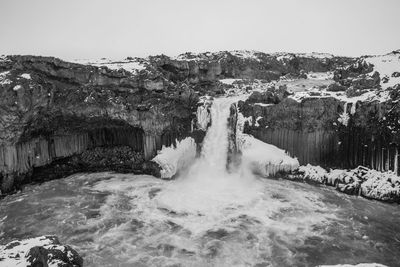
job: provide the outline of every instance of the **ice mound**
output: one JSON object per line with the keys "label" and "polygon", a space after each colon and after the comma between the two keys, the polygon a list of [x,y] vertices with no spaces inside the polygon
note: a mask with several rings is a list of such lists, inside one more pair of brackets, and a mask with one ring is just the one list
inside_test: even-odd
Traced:
{"label": "ice mound", "polygon": [[182,170],[188,166],[195,160],[197,147],[194,138],[188,137],[180,141],[176,140],[176,146],[172,146],[168,147],[164,146],[152,160],[158,164],[161,168],[161,178],[166,179],[172,178],[179,170]]}

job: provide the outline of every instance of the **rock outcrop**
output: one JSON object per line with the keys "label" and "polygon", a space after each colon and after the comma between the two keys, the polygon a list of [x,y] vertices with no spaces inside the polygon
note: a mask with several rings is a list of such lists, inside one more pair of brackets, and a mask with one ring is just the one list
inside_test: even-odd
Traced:
{"label": "rock outcrop", "polygon": [[11,266],[26,266],[28,267],[41,266],[45,267],[50,266],[65,267],[63,266],[79,267],[83,267],[83,259],[74,249],[67,245],[61,245],[56,236],[42,236],[40,237],[13,241],[3,246],[0,246],[0,266],[8,267]]}
{"label": "rock outcrop", "polygon": [[290,155],[297,157],[301,164],[312,164],[326,167],[349,168],[354,168],[360,165],[382,171],[392,170],[398,173],[398,152],[400,148],[399,135],[399,123],[398,119],[400,107],[398,101],[397,90],[393,90],[390,99],[384,102],[377,101],[359,101],[347,102],[338,98],[326,96],[310,96],[300,100],[290,97],[283,98],[280,102],[261,99],[256,101],[265,100],[265,103],[254,104],[253,97],[249,97],[247,101],[239,103],[239,107],[244,116],[252,118],[253,123],[246,123],[244,131],[265,142],[275,145],[288,151]]}
{"label": "rock outcrop", "polygon": [[307,164],[306,166],[302,166],[294,173],[285,177],[292,180],[308,181],[312,183],[323,184],[330,186],[334,186],[338,191],[351,195],[359,195],[366,198],[389,202],[393,202],[400,203],[400,177],[392,172],[381,172],[361,166],[350,170],[336,169],[330,170],[329,172],[319,166],[314,166]]}

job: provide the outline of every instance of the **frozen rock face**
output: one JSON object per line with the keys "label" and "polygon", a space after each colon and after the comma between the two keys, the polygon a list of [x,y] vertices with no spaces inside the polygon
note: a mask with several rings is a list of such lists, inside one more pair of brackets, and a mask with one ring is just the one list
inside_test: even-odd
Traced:
{"label": "frozen rock face", "polygon": [[323,184],[336,187],[336,190],[351,195],[359,195],[369,199],[374,199],[387,202],[395,202],[400,203],[400,177],[392,172],[381,172],[360,166],[354,169],[349,170],[337,169],[332,169],[328,171],[319,166],[313,166],[308,164],[305,166],[300,166],[293,175],[288,176],[289,179],[302,180],[308,181],[314,183]]}
{"label": "frozen rock face", "polygon": [[79,267],[83,266],[83,259],[76,251],[69,246],[65,245],[61,245],[56,236],[43,236],[39,237],[22,240],[13,241],[3,246],[0,246],[0,267],[23,266],[41,266],[62,267],[64,266]]}
{"label": "frozen rock face", "polygon": [[196,156],[197,152],[197,146],[195,141],[192,137],[188,137],[180,141],[176,140],[176,144],[169,147],[163,146],[161,150],[158,152],[157,156],[151,160],[155,162],[159,165],[161,169],[160,173],[162,179],[169,179],[173,177],[180,171],[182,171],[190,165],[194,160]]}
{"label": "frozen rock face", "polygon": [[[290,172],[298,168],[299,164],[298,160],[289,156],[285,151],[273,145],[261,141],[248,134],[245,134],[243,131],[246,120],[240,112],[238,112],[235,117],[231,114],[231,118],[237,118],[236,119],[236,123],[230,123],[231,127],[236,127],[235,134],[230,137],[232,138],[236,138],[234,149],[231,149],[230,153],[240,153],[241,166],[245,169],[249,169],[253,172],[266,177],[274,175],[279,172]],[[237,109],[237,105],[232,105],[231,109]]]}

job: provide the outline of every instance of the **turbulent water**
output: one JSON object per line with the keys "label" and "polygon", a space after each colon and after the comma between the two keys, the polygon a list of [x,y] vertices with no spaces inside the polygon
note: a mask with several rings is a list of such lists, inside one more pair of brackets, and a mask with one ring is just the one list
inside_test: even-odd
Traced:
{"label": "turbulent water", "polygon": [[206,136],[201,156],[190,168],[173,181],[165,181],[149,176],[139,176],[108,173],[81,174],[39,185],[28,185],[23,192],[9,196],[0,201],[0,242],[5,243],[14,239],[49,234],[56,234],[63,243],[70,244],[83,256],[87,266],[314,266],[320,264],[375,262],[396,266],[400,260],[400,225],[398,221],[400,210],[397,205],[384,204],[338,193],[330,189],[285,181],[258,178],[240,167],[237,172],[227,173],[226,168],[228,139],[226,122],[230,105],[234,99],[217,99],[212,108],[212,125]]}

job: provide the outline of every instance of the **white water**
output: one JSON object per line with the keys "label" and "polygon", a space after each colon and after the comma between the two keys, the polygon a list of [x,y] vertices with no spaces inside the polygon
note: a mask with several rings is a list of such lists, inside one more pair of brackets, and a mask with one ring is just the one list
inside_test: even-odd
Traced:
{"label": "white water", "polygon": [[157,200],[159,205],[176,212],[196,212],[200,214],[218,214],[223,210],[230,207],[251,202],[260,192],[262,187],[260,183],[248,172],[244,168],[236,173],[228,173],[226,168],[227,164],[228,144],[228,127],[227,122],[229,115],[229,109],[232,103],[239,101],[237,97],[233,98],[225,98],[215,99],[211,109],[212,124],[208,130],[204,140],[201,155],[188,171],[182,175],[176,180],[170,183],[166,190],[159,194]]}

